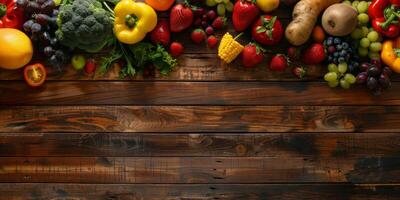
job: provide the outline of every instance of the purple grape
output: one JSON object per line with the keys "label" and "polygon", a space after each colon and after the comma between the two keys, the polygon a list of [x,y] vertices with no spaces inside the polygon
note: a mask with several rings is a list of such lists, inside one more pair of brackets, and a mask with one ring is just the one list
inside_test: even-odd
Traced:
{"label": "purple grape", "polygon": [[382,64],[380,60],[374,59],[373,60],[372,58],[371,63],[377,67],[379,69],[383,68],[382,67]]}
{"label": "purple grape", "polygon": [[34,22],[32,21],[34,20],[30,20],[26,21],[23,25],[23,27],[24,31],[28,33],[29,32],[31,32],[31,28]]}
{"label": "purple grape", "polygon": [[37,23],[33,23],[31,27],[32,32],[33,34],[41,32],[42,28],[42,26],[41,25]]}
{"label": "purple grape", "polygon": [[36,0],[37,3],[41,5],[45,3],[46,2],[48,1],[46,0]]}
{"label": "purple grape", "polygon": [[25,12],[26,12],[31,15],[35,13],[39,13],[40,7],[40,5],[34,1],[29,1],[28,5],[26,7]]}
{"label": "purple grape", "polygon": [[45,25],[47,24],[49,20],[49,16],[44,14],[39,14],[35,15],[36,24],[37,23],[41,25]]}
{"label": "purple grape", "polygon": [[391,83],[390,79],[383,74],[381,74],[379,79],[379,83],[382,88],[385,89],[389,88],[391,87]]}
{"label": "purple grape", "polygon": [[41,5],[40,10],[41,8],[41,13],[48,14],[48,15],[52,14],[53,10],[55,7],[55,2],[53,1],[47,1]]}
{"label": "purple grape", "polygon": [[392,74],[392,70],[388,67],[384,67],[383,70],[382,74],[383,74],[388,77],[390,77]]}
{"label": "purple grape", "polygon": [[45,56],[50,57],[54,54],[55,51],[54,50],[51,46],[48,46],[44,48],[44,52]]}
{"label": "purple grape", "polygon": [[17,0],[16,3],[18,8],[20,8],[25,9],[27,6],[29,2],[29,0]]}
{"label": "purple grape", "polygon": [[364,62],[365,63],[362,63],[360,67],[361,71],[366,72],[372,65],[372,64]]}
{"label": "purple grape", "polygon": [[361,72],[361,73],[357,75],[356,80],[357,84],[365,84],[367,80],[368,76],[366,72]]}
{"label": "purple grape", "polygon": [[331,54],[333,54],[336,50],[337,49],[333,46],[329,46],[328,48],[328,52]]}
{"label": "purple grape", "polygon": [[377,77],[381,74],[381,70],[377,67],[374,66],[374,67],[369,68],[368,72],[367,70],[368,75],[373,77]]}
{"label": "purple grape", "polygon": [[371,90],[376,90],[378,87],[378,80],[377,82],[376,78],[372,77],[369,77],[367,81],[367,87]]}

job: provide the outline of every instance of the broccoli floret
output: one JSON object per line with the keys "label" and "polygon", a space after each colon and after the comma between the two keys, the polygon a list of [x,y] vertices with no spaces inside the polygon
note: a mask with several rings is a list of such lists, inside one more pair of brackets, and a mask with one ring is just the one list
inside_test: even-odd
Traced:
{"label": "broccoli floret", "polygon": [[61,5],[57,23],[59,27],[56,33],[57,38],[62,44],[71,48],[78,48],[90,52],[96,52],[101,50],[107,43],[107,42],[113,38],[113,21],[111,18],[111,13],[104,9],[100,0],[75,0],[69,4]]}

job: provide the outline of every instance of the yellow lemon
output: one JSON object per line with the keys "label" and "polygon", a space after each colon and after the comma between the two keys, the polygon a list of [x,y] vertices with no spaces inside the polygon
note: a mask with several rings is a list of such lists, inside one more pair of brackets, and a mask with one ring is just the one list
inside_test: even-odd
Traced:
{"label": "yellow lemon", "polygon": [[32,58],[33,54],[33,46],[31,41],[29,37],[24,33],[19,30],[15,29],[7,28],[0,28],[0,68],[8,69],[12,70],[14,69],[18,69],[24,66],[29,63]]}
{"label": "yellow lemon", "polygon": [[258,6],[262,11],[267,13],[272,11],[278,8],[280,1],[278,0],[257,0],[256,2]]}

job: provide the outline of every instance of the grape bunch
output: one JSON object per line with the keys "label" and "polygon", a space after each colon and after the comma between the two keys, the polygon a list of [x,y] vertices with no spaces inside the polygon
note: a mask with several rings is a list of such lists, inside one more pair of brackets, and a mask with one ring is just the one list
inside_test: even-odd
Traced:
{"label": "grape bunch", "polygon": [[354,1],[350,3],[348,0],[344,2],[349,4],[358,11],[359,15],[358,16],[358,22],[359,22],[358,26],[351,34],[351,36],[355,41],[354,45],[357,49],[359,56],[363,57],[367,57],[367,56],[371,59],[376,59],[380,57],[379,54],[382,48],[382,44],[381,43],[382,39],[378,32],[374,30],[371,26],[369,22],[369,17],[367,13],[369,5],[372,2],[368,1]]}
{"label": "grape bunch", "polygon": [[59,72],[63,71],[65,65],[68,64],[70,57],[70,51],[66,48],[60,45],[55,35],[55,31],[57,30],[57,20],[58,10],[54,0],[17,0],[17,6],[23,8],[25,11],[26,18],[29,19],[24,23],[23,28],[24,32],[29,36],[33,43],[36,51],[40,54],[46,58],[46,64],[54,67],[55,71]]}
{"label": "grape bunch", "polygon": [[226,14],[226,12],[232,12],[233,10],[233,3],[229,0],[205,0],[205,4],[210,7],[218,6],[217,7],[217,12],[219,16],[225,16]]}
{"label": "grape bunch", "polygon": [[329,36],[323,43],[327,51],[328,59],[328,63],[332,63],[337,65],[340,63],[348,63],[348,67],[350,72],[355,72],[359,65],[359,59],[354,50],[348,41],[347,41],[343,38],[337,37],[333,37]]}
{"label": "grape bunch", "polygon": [[386,66],[383,67],[380,61],[375,59],[372,59],[370,63],[366,62],[361,64],[360,68],[362,72],[358,74],[356,79],[358,84],[364,84],[372,91],[374,95],[380,95],[382,91],[391,87],[391,83],[390,78],[392,72],[390,68]]}
{"label": "grape bunch", "polygon": [[344,62],[342,62],[337,65],[333,63],[329,64],[328,66],[328,70],[329,72],[325,74],[324,78],[328,83],[329,86],[334,88],[338,86],[339,84],[342,88],[346,89],[350,88],[352,84],[356,83],[356,79],[353,74],[349,73],[347,73],[348,71],[348,64]]}

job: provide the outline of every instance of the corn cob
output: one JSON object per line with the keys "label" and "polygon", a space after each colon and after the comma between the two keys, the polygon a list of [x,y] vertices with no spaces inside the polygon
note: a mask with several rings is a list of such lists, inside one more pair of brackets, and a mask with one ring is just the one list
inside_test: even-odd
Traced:
{"label": "corn cob", "polygon": [[221,59],[227,63],[230,63],[243,51],[244,47],[240,43],[235,40],[236,38],[240,37],[241,34],[240,34],[235,38],[227,32],[223,37],[220,43],[220,45],[218,49],[218,55]]}

